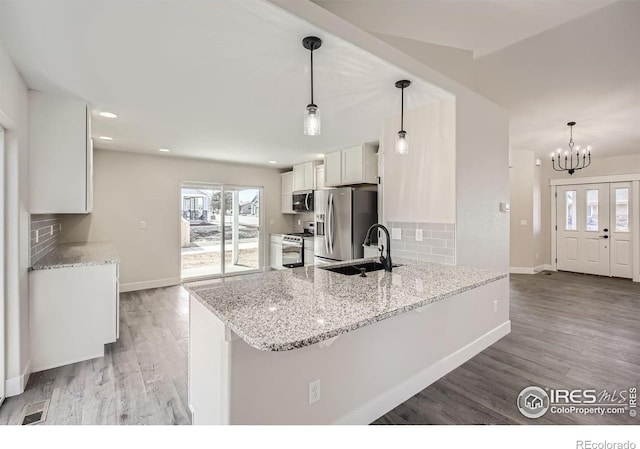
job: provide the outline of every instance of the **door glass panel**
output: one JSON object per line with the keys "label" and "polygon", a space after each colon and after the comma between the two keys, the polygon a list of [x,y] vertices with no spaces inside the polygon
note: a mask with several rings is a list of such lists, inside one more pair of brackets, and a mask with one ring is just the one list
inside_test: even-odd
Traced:
{"label": "door glass panel", "polygon": [[181,239],[181,266],[183,279],[214,275],[222,273],[221,259],[222,233],[222,226],[220,208],[221,188],[209,187],[186,187],[181,189],[181,215],[180,219]]}
{"label": "door glass panel", "polygon": [[615,232],[629,232],[629,188],[615,188]]}
{"label": "door glass panel", "polygon": [[586,231],[599,231],[598,218],[599,190],[595,189],[593,190],[586,190],[586,207],[587,211],[586,218]]}
{"label": "door glass panel", "polygon": [[260,231],[259,227],[260,207],[260,192],[258,188],[235,187],[225,187],[225,273],[234,273],[260,269]]}
{"label": "door glass panel", "polygon": [[566,209],[565,214],[565,230],[577,230],[576,211],[576,191],[565,191],[565,205]]}

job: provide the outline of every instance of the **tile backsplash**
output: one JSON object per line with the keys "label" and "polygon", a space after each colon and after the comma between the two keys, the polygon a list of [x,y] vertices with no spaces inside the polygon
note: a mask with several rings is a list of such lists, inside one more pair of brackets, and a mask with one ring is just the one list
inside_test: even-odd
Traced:
{"label": "tile backsplash", "polygon": [[[306,222],[310,222],[314,221],[315,217],[314,212],[301,212],[291,216],[292,224],[292,232],[299,233],[303,232],[304,226]],[[298,221],[300,223],[298,226]]]}
{"label": "tile backsplash", "polygon": [[61,221],[59,215],[47,214],[32,214],[30,217],[30,256],[32,265],[40,260],[54,249],[59,243],[61,231]]}
{"label": "tile backsplash", "polygon": [[[455,224],[449,223],[394,222],[388,222],[387,226],[392,235],[394,229],[401,229],[401,240],[392,240],[392,256],[400,258],[433,262],[455,265]],[[422,241],[416,241],[416,234],[418,230],[422,230]]]}

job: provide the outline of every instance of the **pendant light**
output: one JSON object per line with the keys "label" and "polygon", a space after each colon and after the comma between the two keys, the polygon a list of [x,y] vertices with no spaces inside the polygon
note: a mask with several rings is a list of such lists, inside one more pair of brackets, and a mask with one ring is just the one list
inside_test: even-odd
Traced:
{"label": "pendant light", "polygon": [[320,135],[321,129],[321,124],[320,111],[318,107],[314,102],[313,55],[313,51],[319,49],[321,46],[322,42],[320,38],[313,36],[309,36],[304,38],[302,42],[304,47],[305,48],[310,51],[310,68],[311,90],[311,101],[307,106],[305,111],[304,126],[304,135]]}
{"label": "pendant light", "polygon": [[407,134],[404,128],[404,89],[410,86],[411,82],[408,80],[400,80],[395,83],[395,86],[401,90],[401,128],[398,134],[396,141],[395,149],[395,153],[403,155],[409,153],[409,146],[407,138]]}

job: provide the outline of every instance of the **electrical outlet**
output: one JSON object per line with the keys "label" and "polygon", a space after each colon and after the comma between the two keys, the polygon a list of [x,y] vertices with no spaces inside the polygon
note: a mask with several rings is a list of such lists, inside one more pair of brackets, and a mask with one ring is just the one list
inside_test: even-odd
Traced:
{"label": "electrical outlet", "polygon": [[49,235],[52,236],[53,236],[54,230],[54,226],[52,225],[50,225],[49,230]]}
{"label": "electrical outlet", "polygon": [[392,228],[392,234],[391,238],[394,240],[401,240],[402,232],[401,228]]}
{"label": "electrical outlet", "polygon": [[496,312],[498,311],[498,300],[494,300],[493,303],[493,311]]}
{"label": "electrical outlet", "polygon": [[321,384],[319,379],[310,383],[309,384],[309,404],[312,404],[320,400],[321,388]]}
{"label": "electrical outlet", "polygon": [[35,242],[35,243],[39,243],[40,238],[39,233],[40,233],[40,229],[36,229]]}
{"label": "electrical outlet", "polygon": [[421,242],[423,239],[423,230],[421,229],[416,229],[416,241],[417,241]]}
{"label": "electrical outlet", "polygon": [[298,219],[297,222],[298,226],[302,225],[301,224],[301,219]]}
{"label": "electrical outlet", "polygon": [[527,226],[528,222],[527,220],[521,220],[520,223],[521,226]]}
{"label": "electrical outlet", "polygon": [[142,220],[144,221],[140,221],[139,225],[140,227],[140,229],[146,229],[147,226],[146,221]]}

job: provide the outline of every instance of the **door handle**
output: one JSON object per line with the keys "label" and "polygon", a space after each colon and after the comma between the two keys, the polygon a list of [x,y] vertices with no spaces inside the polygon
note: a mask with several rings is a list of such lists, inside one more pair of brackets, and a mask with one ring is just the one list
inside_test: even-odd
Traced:
{"label": "door handle", "polygon": [[610,238],[609,237],[608,235],[602,235],[598,237],[600,237],[606,239]]}

